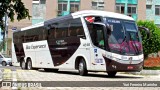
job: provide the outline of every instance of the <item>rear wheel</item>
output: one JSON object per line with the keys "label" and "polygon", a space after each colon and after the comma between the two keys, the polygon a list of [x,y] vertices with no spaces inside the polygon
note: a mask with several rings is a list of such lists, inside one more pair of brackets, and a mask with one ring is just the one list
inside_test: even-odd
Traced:
{"label": "rear wheel", "polygon": [[28,70],[32,70],[32,64],[31,60],[28,60],[27,63],[27,68]]}
{"label": "rear wheel", "polygon": [[113,72],[107,72],[109,77],[115,77],[115,76],[117,72],[111,71]]}
{"label": "rear wheel", "polygon": [[4,60],[2,63],[2,66],[6,66],[7,64]]}
{"label": "rear wheel", "polygon": [[83,58],[82,57],[79,63],[79,69],[78,67],[79,71],[79,74],[82,76],[84,76],[88,74],[87,67],[86,69],[86,64]]}
{"label": "rear wheel", "polygon": [[20,63],[20,65],[22,69],[26,69],[26,64],[24,60],[23,59]]}

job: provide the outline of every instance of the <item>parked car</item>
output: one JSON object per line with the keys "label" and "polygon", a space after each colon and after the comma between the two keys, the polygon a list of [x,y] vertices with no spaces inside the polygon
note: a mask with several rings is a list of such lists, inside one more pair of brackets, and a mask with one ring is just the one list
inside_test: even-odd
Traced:
{"label": "parked car", "polygon": [[1,63],[3,67],[4,66],[8,65],[12,66],[11,57],[10,59],[7,55],[3,54],[0,53],[0,65]]}

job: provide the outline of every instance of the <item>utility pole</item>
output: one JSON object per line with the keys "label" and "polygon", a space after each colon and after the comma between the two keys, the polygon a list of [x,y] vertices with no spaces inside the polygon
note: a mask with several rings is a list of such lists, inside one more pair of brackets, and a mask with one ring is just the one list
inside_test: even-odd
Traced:
{"label": "utility pole", "polygon": [[67,5],[67,11],[69,14],[70,10],[70,0],[68,0]]}
{"label": "utility pole", "polygon": [[5,53],[6,49],[6,44],[5,46],[6,39],[5,41],[6,37],[7,25],[7,13],[5,13],[4,19],[5,17],[4,22],[4,27],[5,27],[3,31],[4,32],[3,39],[3,50]]}
{"label": "utility pole", "polygon": [[124,14],[127,15],[128,15],[128,0],[126,0],[125,5],[125,9]]}
{"label": "utility pole", "polygon": [[64,10],[63,15],[68,15],[70,12],[70,0],[67,0],[67,11],[65,11]]}

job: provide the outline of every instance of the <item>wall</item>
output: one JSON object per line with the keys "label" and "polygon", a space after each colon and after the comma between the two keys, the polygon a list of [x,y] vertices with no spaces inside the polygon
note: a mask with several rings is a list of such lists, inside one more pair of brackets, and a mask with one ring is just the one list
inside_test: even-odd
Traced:
{"label": "wall", "polygon": [[146,10],[146,18],[149,20],[154,20],[155,22],[155,24],[159,24],[160,26],[160,16],[155,15],[155,5],[160,5],[160,0],[152,0],[152,2],[147,1],[146,4],[148,5],[152,5],[152,8],[150,10]]}
{"label": "wall", "polygon": [[146,18],[146,0],[138,0],[138,7],[137,11],[138,15],[138,20],[145,20]]}
{"label": "wall", "polygon": [[57,0],[46,0],[46,9],[47,7],[46,12],[46,20],[51,19],[57,17],[57,13],[58,9],[57,6],[58,8],[58,4]]}
{"label": "wall", "polygon": [[115,4],[116,4],[115,0],[104,0],[105,5],[104,10],[107,11],[115,12]]}
{"label": "wall", "polygon": [[[138,2],[137,0],[116,0],[116,3],[124,4],[125,6],[125,12],[124,10],[125,15],[128,15],[128,7],[127,9],[128,5],[129,4],[134,4],[135,5],[136,4],[137,6]],[[137,14],[132,14],[132,18],[134,18],[134,20],[137,20],[138,18]],[[138,8],[137,9],[138,11]]]}
{"label": "wall", "polygon": [[92,8],[92,2],[91,4],[92,0],[80,0],[80,10],[91,10]]}

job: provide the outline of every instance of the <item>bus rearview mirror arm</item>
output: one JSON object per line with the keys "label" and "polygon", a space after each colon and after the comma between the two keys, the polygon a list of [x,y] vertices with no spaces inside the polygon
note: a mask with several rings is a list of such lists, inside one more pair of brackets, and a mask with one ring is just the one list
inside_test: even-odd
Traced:
{"label": "bus rearview mirror arm", "polygon": [[107,24],[100,22],[93,22],[93,24],[101,25],[105,27],[105,28],[111,32],[113,28],[114,27],[111,27],[107,22]]}
{"label": "bus rearview mirror arm", "polygon": [[138,30],[141,30],[139,31],[143,30],[147,33],[147,37],[149,40],[150,36],[150,32],[148,28],[140,26],[138,26]]}

